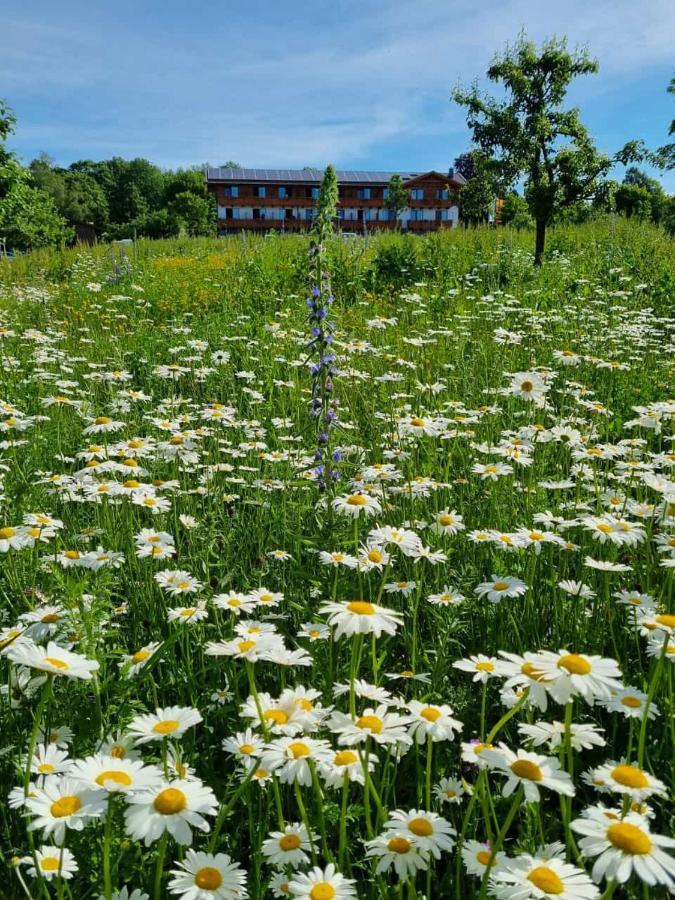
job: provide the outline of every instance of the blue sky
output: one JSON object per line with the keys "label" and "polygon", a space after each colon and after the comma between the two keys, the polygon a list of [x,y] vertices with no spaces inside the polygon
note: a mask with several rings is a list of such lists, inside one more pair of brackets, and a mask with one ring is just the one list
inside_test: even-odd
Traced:
{"label": "blue sky", "polygon": [[[670,0],[500,0],[267,0],[225,0],[187,4],[173,0],[86,0],[25,0],[4,9],[0,34],[0,92],[14,108],[19,124],[10,144],[26,162],[43,150],[63,166],[76,159],[144,156],[166,168],[233,159],[247,166],[323,166],[329,161],[340,167],[414,170],[445,169],[470,142],[463,111],[448,101],[452,86],[481,78],[493,54],[524,27],[533,39],[566,34],[572,44],[586,44],[600,62],[600,74],[580,80],[570,94],[602,150],[613,152],[629,139],[642,136],[652,148],[664,143],[675,105],[665,89],[674,70],[675,3]],[[675,192],[675,172],[662,178],[667,189]]]}

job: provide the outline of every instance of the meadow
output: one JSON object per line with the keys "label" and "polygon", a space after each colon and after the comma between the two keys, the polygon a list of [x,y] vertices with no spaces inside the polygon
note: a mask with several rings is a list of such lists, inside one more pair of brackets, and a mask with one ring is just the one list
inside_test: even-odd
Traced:
{"label": "meadow", "polygon": [[[121,266],[107,247],[38,253],[0,263],[0,756],[3,898],[231,900],[235,898],[497,898],[519,900],[665,897],[675,891],[673,808],[675,613],[675,275],[673,242],[652,226],[617,220],[555,229],[544,266],[532,267],[532,234],[479,229],[412,238],[335,239],[325,250],[333,300],[319,326],[305,238],[140,241]],[[329,436],[316,425],[316,327],[331,336],[329,367],[319,400],[336,420]]]}

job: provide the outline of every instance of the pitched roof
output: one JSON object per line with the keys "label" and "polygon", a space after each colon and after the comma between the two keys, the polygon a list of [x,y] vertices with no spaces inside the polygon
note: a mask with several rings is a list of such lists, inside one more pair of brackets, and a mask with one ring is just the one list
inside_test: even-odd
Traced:
{"label": "pitched roof", "polygon": [[[321,183],[324,173],[322,169],[309,168],[300,170],[284,169],[256,169],[225,167],[216,167],[207,169],[207,181],[272,182],[303,182],[316,185]],[[421,176],[428,173],[412,172],[398,172],[338,170],[337,174],[338,182],[355,184],[362,183],[387,185],[394,174],[399,174],[404,182]],[[461,176],[454,175],[454,180],[459,180]]]}

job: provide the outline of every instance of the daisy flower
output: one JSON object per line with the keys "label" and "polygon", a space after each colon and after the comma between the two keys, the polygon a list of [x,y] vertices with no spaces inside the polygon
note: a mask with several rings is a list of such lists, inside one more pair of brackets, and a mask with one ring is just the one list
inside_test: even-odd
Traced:
{"label": "daisy flower", "polygon": [[626,762],[607,762],[592,770],[591,775],[593,783],[599,783],[612,792],[626,795],[637,801],[642,801],[653,795],[667,796],[667,790],[664,783],[644,770]]}
{"label": "daisy flower", "polygon": [[524,595],[528,589],[527,585],[517,578],[510,576],[500,576],[493,574],[491,581],[482,583],[474,589],[474,593],[480,597],[486,597],[491,603],[497,603],[504,597],[512,598]]}
{"label": "daisy flower", "polygon": [[61,877],[69,881],[78,870],[78,866],[75,857],[67,847],[56,847],[44,845],[39,849],[35,848],[35,856],[25,856],[20,861],[28,866],[27,872],[32,877],[37,877],[39,871],[40,876],[48,881],[55,877]]}
{"label": "daisy flower", "polygon": [[430,604],[438,606],[452,606],[450,605],[461,603],[465,598],[463,594],[454,588],[445,586],[441,593],[429,595],[426,599]]}
{"label": "daisy flower", "polygon": [[[31,762],[31,773],[45,778],[50,776],[66,774],[71,768],[73,764],[68,757],[68,752],[59,748],[54,744],[38,744],[35,748]],[[25,767],[27,759],[23,761],[23,766]]]}
{"label": "daisy flower", "polygon": [[385,834],[392,832],[405,835],[419,850],[426,854],[431,854],[438,860],[443,852],[452,850],[454,846],[454,839],[455,831],[448,821],[435,812],[413,809],[407,812],[398,808],[391,813],[390,817],[384,824]]}
{"label": "daisy flower", "polygon": [[441,778],[437,784],[433,788],[434,795],[441,804],[445,803],[456,804],[460,804],[465,791],[463,785],[458,779],[446,778]]}
{"label": "daisy flower", "polygon": [[218,803],[212,790],[197,780],[186,780],[181,779],[170,782],[161,782],[154,788],[129,795],[128,804],[125,814],[126,831],[132,839],[142,840],[147,846],[159,839],[166,830],[180,844],[186,845],[192,843],[192,833],[191,826],[205,832],[209,831],[209,825],[203,815],[215,815],[218,809]]}
{"label": "daisy flower", "polygon": [[561,704],[567,704],[574,696],[580,696],[590,705],[599,700],[610,699],[613,692],[622,690],[621,673],[616,660],[559,650],[557,654],[550,651],[540,651],[536,656],[536,667],[542,682],[555,701]]}
{"label": "daisy flower", "polygon": [[281,783],[297,783],[301,785],[310,785],[312,781],[312,770],[309,762],[316,764],[327,761],[332,756],[332,751],[328,742],[324,740],[318,740],[303,736],[302,740],[292,737],[282,737],[271,742],[263,748],[260,763],[262,767],[276,774]]}
{"label": "daisy flower", "polygon": [[129,725],[127,730],[135,739],[136,744],[162,740],[169,737],[176,739],[182,737],[186,730],[202,721],[202,717],[198,710],[190,707],[177,707],[157,708],[155,713],[136,716]]}
{"label": "daisy flower", "polygon": [[465,529],[462,516],[457,513],[454,509],[450,511],[445,509],[436,514],[434,522],[430,525],[430,530],[437,534],[453,536],[459,532]]}
{"label": "daisy flower", "polygon": [[369,707],[364,710],[363,714],[354,719],[340,711],[334,711],[328,722],[328,726],[338,737],[338,745],[345,746],[363,743],[370,738],[378,744],[399,744],[412,745],[412,740],[406,731],[411,719],[389,711],[387,706],[383,704],[375,708]]}
{"label": "daisy flower", "polygon": [[188,849],[184,860],[177,863],[178,868],[172,869],[170,873],[173,877],[167,885],[171,894],[179,895],[185,900],[245,900],[248,896],[246,885],[246,872],[227,854],[212,854]]}
{"label": "daisy flower", "polygon": [[453,711],[449,705],[432,705],[413,700],[406,705],[411,714],[410,735],[419,744],[423,744],[429,737],[434,743],[446,740],[452,740],[458,732],[462,730],[463,724],[452,717]]}
{"label": "daisy flower", "polygon": [[419,846],[412,841],[409,833],[401,831],[390,831],[364,843],[367,849],[366,856],[370,858],[376,857],[378,861],[375,874],[380,874],[392,867],[401,881],[415,875],[418,871],[427,869],[429,860],[428,854],[421,850]]}
{"label": "daisy flower", "polygon": [[465,840],[462,845],[461,853],[463,864],[468,874],[482,879],[488,864],[493,871],[499,865],[505,862],[508,858],[504,852],[498,851],[490,864],[491,854],[491,847],[489,843],[481,843],[475,840]]}
{"label": "daisy flower", "polygon": [[473,674],[472,683],[480,682],[484,684],[490,679],[497,677],[503,677],[506,673],[506,668],[502,660],[494,657],[488,657],[481,654],[465,659],[461,659],[454,662],[452,667]]}
{"label": "daisy flower", "polygon": [[349,637],[358,634],[367,634],[372,633],[379,638],[383,632],[392,635],[396,632],[398,626],[402,624],[402,614],[363,600],[354,601],[332,602],[325,603],[319,608],[319,613],[328,615],[328,624],[335,627],[333,638],[336,642],[342,635]]}
{"label": "daisy flower", "polygon": [[82,782],[65,775],[46,779],[42,788],[34,788],[26,798],[25,805],[29,814],[35,817],[29,826],[29,830],[42,829],[45,837],[53,833],[56,843],[63,843],[67,828],[78,831],[82,830],[90,819],[100,817],[105,809],[106,803],[104,790],[92,790],[85,787]]}
{"label": "daisy flower", "polygon": [[[523,723],[518,726],[518,731],[528,739],[533,746],[539,746],[547,744],[550,750],[556,749],[562,745],[565,735],[565,724],[558,721],[550,722],[540,721],[532,724]],[[584,749],[590,749],[594,746],[605,746],[606,742],[600,733],[604,730],[593,724],[582,724],[570,723],[570,742],[573,749],[577,751]]]}
{"label": "daisy flower", "polygon": [[216,608],[232,612],[237,616],[251,613],[254,609],[256,605],[256,601],[249,595],[241,592],[230,591],[230,592],[217,595],[213,597],[213,603]]}
{"label": "daisy flower", "polygon": [[278,868],[283,868],[284,866],[301,867],[307,864],[310,858],[311,844],[318,840],[318,835],[314,834],[310,835],[305,825],[300,823],[286,824],[283,831],[277,831],[271,832],[268,838],[263,843],[261,847],[262,852],[269,864]]}
{"label": "daisy flower", "polygon": [[260,756],[264,745],[263,739],[250,728],[248,728],[243,732],[236,733],[233,737],[223,739],[221,746],[224,751],[234,754],[241,760],[245,761],[250,758]]}
{"label": "daisy flower", "polygon": [[[356,749],[347,747],[333,752],[330,758],[321,762],[319,767],[320,773],[326,785],[332,788],[341,788],[344,784],[345,778],[352,782],[356,782],[363,785],[365,780],[364,770],[366,763],[366,757],[364,753]],[[376,754],[369,754],[367,761],[368,771],[372,772],[379,761]]]}
{"label": "daisy flower", "polygon": [[651,886],[664,885],[671,891],[675,885],[675,860],[661,848],[675,848],[675,839],[652,833],[647,819],[638,813],[630,812],[622,819],[615,815],[597,808],[588,808],[581,817],[571,822],[570,827],[582,837],[578,845],[583,857],[597,857],[592,872],[593,880],[598,884],[603,878],[623,884],[635,873],[640,880]]}
{"label": "daisy flower", "polygon": [[10,660],[16,664],[38,669],[52,675],[62,676],[73,679],[91,680],[92,673],[99,669],[99,662],[74,653],[50,641],[46,648],[36,645],[31,641],[14,642],[7,654]]}
{"label": "daisy flower", "polygon": [[171,608],[167,610],[167,620],[170,622],[176,622],[182,625],[190,625],[198,623],[208,618],[208,611],[206,608],[206,602],[202,601],[195,606]]}
{"label": "daisy flower", "polygon": [[71,777],[81,782],[91,789],[102,789],[108,792],[128,793],[134,791],[153,788],[161,781],[161,771],[153,765],[144,765],[140,760],[122,759],[99,754],[75,762],[71,770]]}
{"label": "daisy flower", "polygon": [[382,510],[380,501],[376,498],[370,495],[361,493],[356,493],[345,496],[335,498],[332,502],[333,507],[338,514],[352,518],[369,517],[380,514]]}
{"label": "daisy flower", "polygon": [[509,797],[519,785],[523,786],[526,800],[537,803],[540,799],[540,788],[546,788],[568,796],[574,796],[575,790],[571,778],[561,767],[559,760],[554,757],[548,757],[520,749],[515,753],[501,742],[497,748],[486,750],[481,754],[490,767],[506,774],[508,779],[502,790],[502,796]]}
{"label": "daisy flower", "polygon": [[288,883],[289,896],[298,900],[350,900],[357,897],[354,880],[346,878],[338,872],[333,864],[329,864],[325,869],[314,867],[307,873],[295,873]]}
{"label": "daisy flower", "polygon": [[160,642],[152,642],[131,654],[125,655],[119,665],[123,669],[127,677],[131,677],[139,673],[149,661],[160,646]]}
{"label": "daisy flower", "polygon": [[531,897],[535,900],[548,900],[548,898],[560,898],[560,900],[593,900],[600,897],[600,892],[586,872],[556,856],[543,858],[526,854],[508,860],[504,855],[491,875],[491,892],[501,900],[526,900]]}
{"label": "daisy flower", "polygon": [[631,718],[642,719],[645,713],[650,720],[655,718],[660,713],[657,707],[654,703],[650,702],[647,710],[647,695],[643,692],[636,688],[629,686],[613,694],[609,700],[601,701],[602,705],[611,712],[618,712],[623,714],[627,718]]}

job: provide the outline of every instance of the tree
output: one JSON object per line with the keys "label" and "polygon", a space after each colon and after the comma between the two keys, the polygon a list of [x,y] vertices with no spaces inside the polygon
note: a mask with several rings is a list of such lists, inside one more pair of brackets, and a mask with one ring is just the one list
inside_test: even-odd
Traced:
{"label": "tree", "polygon": [[105,191],[93,175],[83,171],[74,171],[56,167],[51,159],[44,153],[31,162],[29,167],[35,186],[50,195],[59,212],[71,225],[92,224],[102,230],[106,227],[108,220],[108,205]]}
{"label": "tree", "polygon": [[501,223],[517,229],[527,228],[531,227],[534,223],[529,211],[527,201],[521,196],[514,192],[509,192],[503,199],[501,210]]}
{"label": "tree", "polygon": [[463,176],[468,182],[475,174],[474,164],[472,156],[472,150],[461,154],[454,159],[453,165],[455,172]]}
{"label": "tree", "polygon": [[465,169],[472,173],[466,184],[461,188],[459,195],[459,201],[461,209],[461,219],[467,225],[471,224],[476,225],[487,223],[494,207],[497,193],[496,180],[493,161],[481,153],[474,150],[464,155],[469,159],[464,161]]}
{"label": "tree", "polygon": [[184,170],[179,169],[175,172],[170,172],[165,174],[165,180],[163,196],[164,203],[168,204],[179,194],[186,192],[196,195],[197,197],[206,198],[209,196],[203,172],[201,171],[192,169]]}
{"label": "tree", "polygon": [[242,166],[237,162],[230,160],[229,160],[222,164],[221,168],[242,168]]}
{"label": "tree", "polygon": [[11,248],[26,250],[64,242],[73,236],[48,195],[32,186],[30,172],[23,168],[14,154],[5,148],[4,142],[13,131],[16,119],[5,101],[0,100],[0,234]]}
{"label": "tree", "polygon": [[623,182],[616,190],[614,196],[615,207],[617,212],[629,218],[635,218],[641,220],[646,220],[651,218],[652,206],[652,198],[647,188],[641,185]]}
{"label": "tree", "polygon": [[400,174],[394,174],[388,183],[385,204],[390,216],[397,222],[402,212],[408,207],[409,201],[409,193],[404,186]]}
{"label": "tree", "polygon": [[536,225],[535,265],[541,264],[545,247],[546,230],[559,210],[593,197],[601,181],[615,162],[625,162],[638,158],[638,142],[628,144],[612,158],[597,151],[586,129],[580,122],[578,109],[562,109],[568,86],[576,77],[597,72],[598,65],[583,49],[568,53],[566,40],[552,39],[544,42],[540,50],[521,33],[514,46],[508,45],[502,55],[497,55],[487,71],[488,80],[501,85],[506,95],[502,100],[481,94],[475,84],[470,90],[454,89],[453,100],[468,109],[467,118],[474,142],[488,157],[496,157],[506,185],[514,185],[520,178],[525,177],[525,198]]}
{"label": "tree", "polygon": [[207,198],[198,196],[188,190],[177,194],[168,204],[167,209],[170,217],[178,223],[178,230],[184,230],[189,236],[208,235],[214,234],[215,229],[215,217],[212,205]]}

